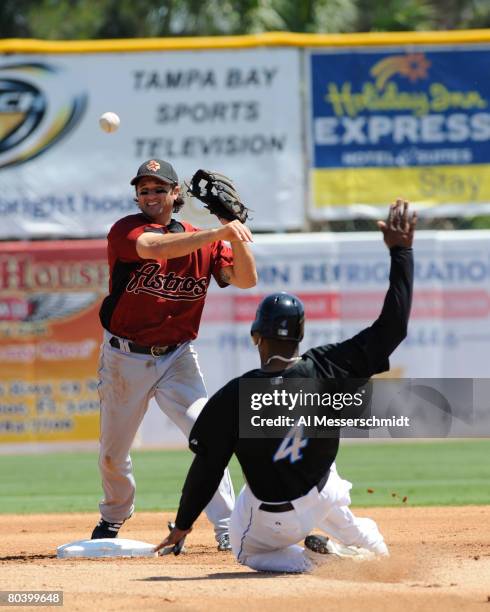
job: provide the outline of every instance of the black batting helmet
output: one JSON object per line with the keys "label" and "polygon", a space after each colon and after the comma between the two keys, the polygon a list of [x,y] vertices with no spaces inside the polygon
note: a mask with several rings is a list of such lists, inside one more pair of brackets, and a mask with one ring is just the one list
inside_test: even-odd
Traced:
{"label": "black batting helmet", "polygon": [[293,295],[284,292],[280,292],[266,296],[258,306],[255,319],[251,327],[251,336],[255,332],[259,333],[262,337],[280,340],[286,340],[300,342],[304,335],[304,306],[300,299]]}

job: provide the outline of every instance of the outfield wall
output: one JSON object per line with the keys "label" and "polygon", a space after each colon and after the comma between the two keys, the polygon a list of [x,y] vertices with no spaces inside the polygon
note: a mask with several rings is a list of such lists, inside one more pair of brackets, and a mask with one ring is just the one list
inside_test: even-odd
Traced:
{"label": "outfield wall", "polygon": [[[182,181],[189,178],[200,167],[215,169],[232,177],[252,212],[251,229],[266,231],[303,230],[313,221],[377,216],[399,194],[411,200],[423,216],[473,215],[490,211],[490,85],[486,76],[490,58],[490,30],[477,31],[338,35],[300,35],[281,33],[248,36],[207,38],[53,42],[29,40],[0,40],[0,239],[103,237],[116,219],[135,210],[129,181],[142,161],[154,157],[172,160]],[[108,109],[121,115],[121,129],[108,136],[98,128],[98,117]],[[185,215],[198,226],[209,226],[214,220],[191,198]]]}
{"label": "outfield wall", "polygon": [[[0,258],[0,446],[96,442],[98,435],[97,365],[101,331],[97,312],[108,285],[104,240],[96,241],[3,243]],[[250,342],[249,329],[257,304],[265,294],[283,290],[298,294],[305,302],[307,318],[306,334],[301,348],[342,340],[368,325],[378,316],[387,286],[389,256],[378,233],[321,234],[258,235],[253,246],[260,280],[253,290],[220,289],[213,283],[210,288],[197,346],[209,393],[215,392],[224,382],[258,365],[257,352]],[[490,337],[490,231],[462,231],[458,232],[419,232],[416,241],[415,295],[408,336],[391,358],[391,375],[400,378],[486,378],[488,374],[487,348]],[[181,438],[173,427],[167,425],[153,405],[136,439],[140,446],[176,444]]]}

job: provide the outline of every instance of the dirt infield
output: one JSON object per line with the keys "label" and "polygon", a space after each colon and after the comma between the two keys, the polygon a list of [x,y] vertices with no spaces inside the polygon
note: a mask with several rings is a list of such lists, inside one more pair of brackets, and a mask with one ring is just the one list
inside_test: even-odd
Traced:
{"label": "dirt infield", "polygon": [[[188,539],[188,553],[179,557],[140,559],[57,560],[56,546],[79,539],[89,534],[98,517],[94,514],[36,515],[2,515],[0,523],[0,590],[63,590],[64,608],[70,610],[160,610],[248,610],[264,612],[284,610],[366,610],[449,610],[490,612],[490,506],[473,507],[356,509],[356,514],[373,517],[378,523],[390,547],[392,555],[388,560],[357,563],[347,560],[334,560],[311,575],[282,575],[260,574],[238,565],[230,553],[216,552],[210,525],[202,518]],[[138,513],[124,526],[121,536],[157,544],[165,533],[167,514]]]}

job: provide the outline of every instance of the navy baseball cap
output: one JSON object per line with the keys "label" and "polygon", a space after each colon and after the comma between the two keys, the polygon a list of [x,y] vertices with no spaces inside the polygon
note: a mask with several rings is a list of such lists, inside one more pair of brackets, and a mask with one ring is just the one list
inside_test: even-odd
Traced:
{"label": "navy baseball cap", "polygon": [[159,179],[168,183],[178,184],[178,177],[172,165],[164,160],[156,159],[152,159],[145,162],[138,168],[137,175],[131,180],[130,184],[135,185],[142,177],[151,177]]}

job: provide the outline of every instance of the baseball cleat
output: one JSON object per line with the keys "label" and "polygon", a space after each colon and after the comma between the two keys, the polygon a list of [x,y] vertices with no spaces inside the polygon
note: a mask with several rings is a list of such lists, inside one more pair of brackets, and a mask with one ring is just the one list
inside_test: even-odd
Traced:
{"label": "baseball cleat", "polygon": [[322,554],[333,554],[331,548],[331,542],[328,537],[314,535],[310,535],[305,538],[304,543],[305,547],[310,550],[317,553]]}
{"label": "baseball cleat", "polygon": [[116,538],[119,530],[124,522],[116,522],[114,523],[108,522],[101,518],[96,526],[93,531],[91,537],[92,540],[97,539],[112,538]]}
{"label": "baseball cleat", "polygon": [[218,537],[218,543],[217,550],[221,552],[224,551],[231,551],[232,549],[230,542],[230,538],[228,533],[225,533]]}
{"label": "baseball cleat", "polygon": [[348,558],[360,561],[362,560],[373,559],[376,555],[368,550],[354,546],[346,546],[332,540],[325,536],[319,535],[310,535],[305,538],[304,543],[306,548],[311,551],[316,553],[325,555],[329,554],[341,558]]}

